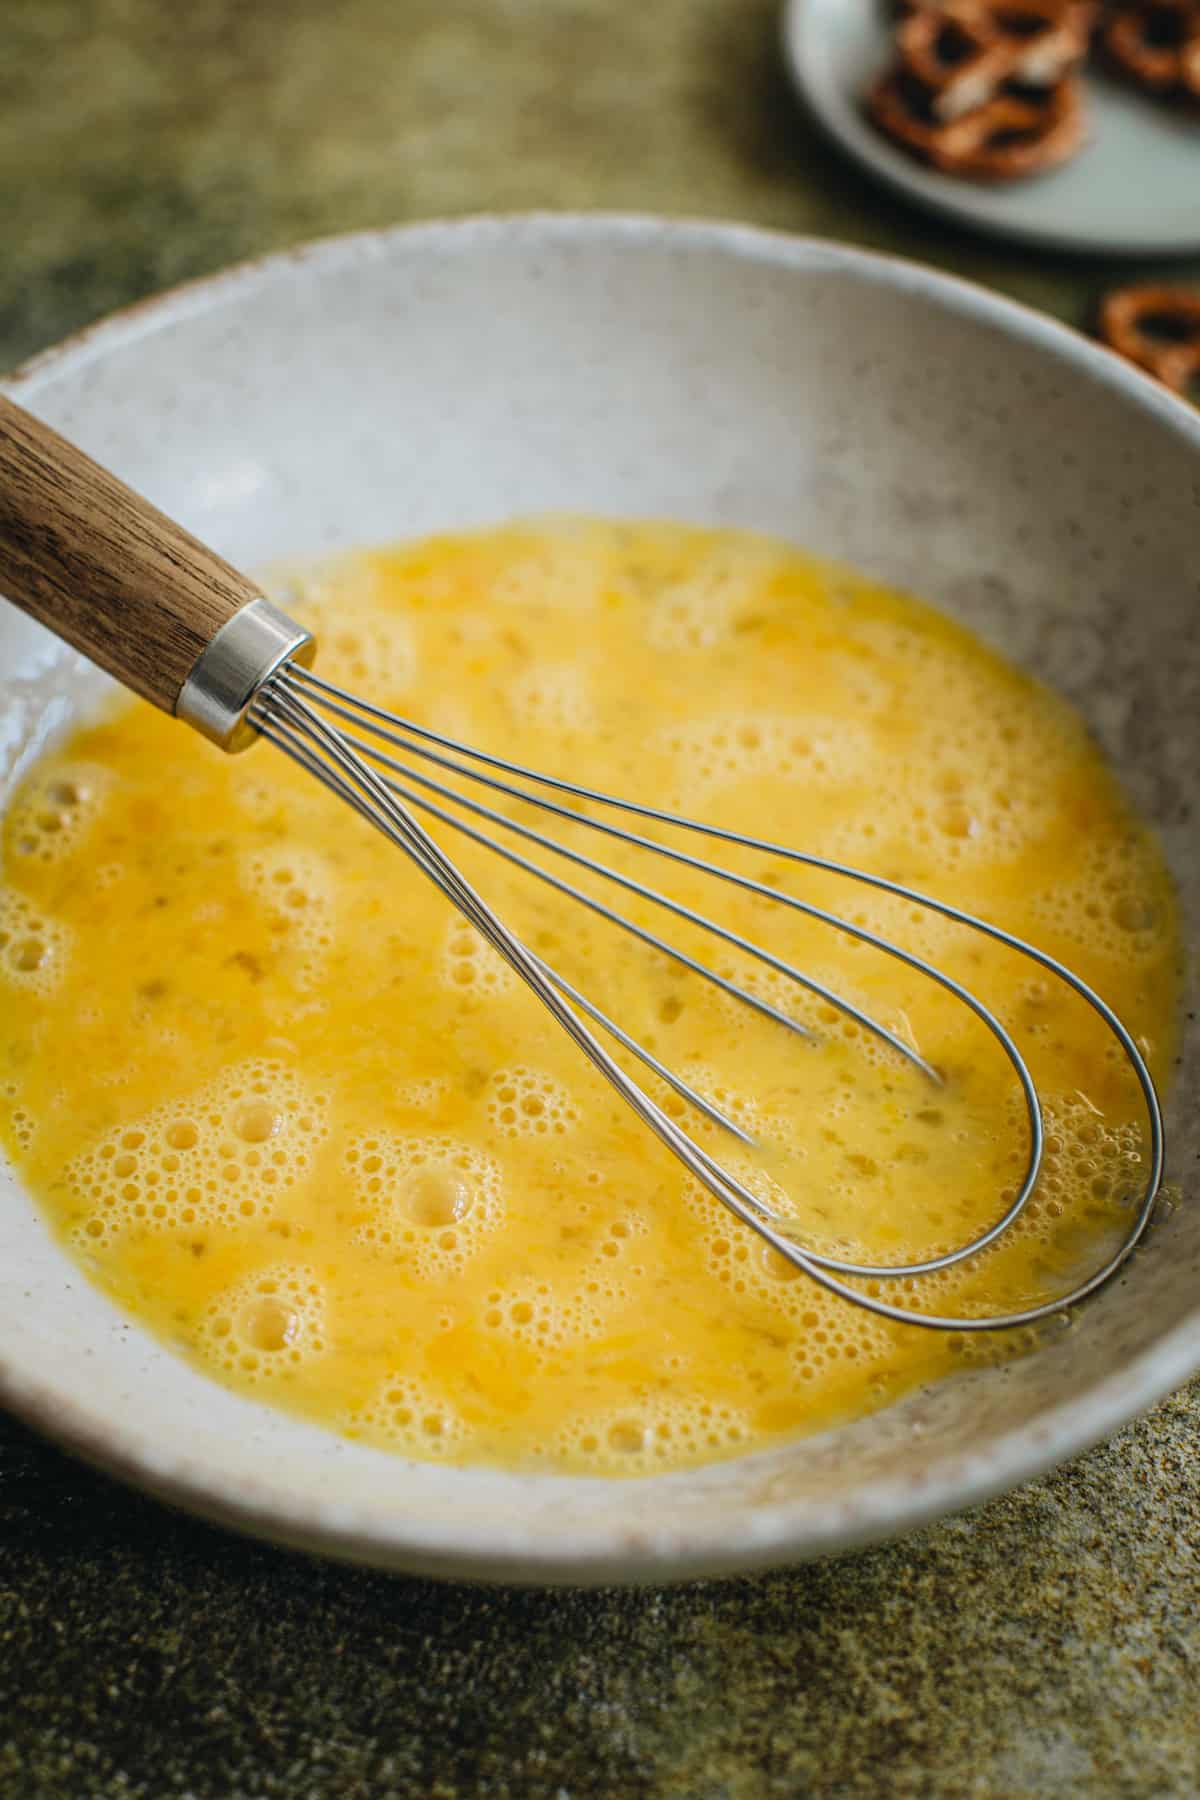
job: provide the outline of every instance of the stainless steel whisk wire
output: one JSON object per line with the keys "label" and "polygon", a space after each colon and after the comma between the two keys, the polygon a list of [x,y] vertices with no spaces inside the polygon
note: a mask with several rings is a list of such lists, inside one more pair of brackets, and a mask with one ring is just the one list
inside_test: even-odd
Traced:
{"label": "stainless steel whisk wire", "polygon": [[[606,793],[499,758],[375,706],[287,660],[258,687],[247,716],[255,729],[403,850],[528,986],[575,1043],[640,1118],[709,1192],[789,1262],[828,1291],[884,1319],[942,1331],[967,1333],[1025,1327],[1066,1311],[1110,1280],[1137,1247],[1151,1219],[1163,1171],[1164,1135],[1158,1095],[1144,1057],[1121,1019],[1087,983],[1053,956],[996,925],[883,876]],[[910,1044],[852,1003],[770,952],[693,909],[422,772],[395,751],[547,813],[734,886],[848,934],[937,983],[974,1014],[998,1042],[1013,1068],[1029,1121],[1029,1153],[1023,1180],[999,1219],[967,1243],[919,1262],[885,1265],[850,1262],[822,1254],[789,1235],[789,1224],[683,1129],[617,1062],[574,1009],[578,1009],[711,1122],[752,1148],[755,1139],[672,1071],[511,932],[413,814],[416,808],[520,868],[791,1031],[812,1035],[784,1012],[451,812],[432,795],[619,886],[756,959],[832,1005],[891,1047],[933,1084],[941,1078]],[[1120,1248],[1068,1293],[1020,1310],[987,1316],[921,1313],[850,1285],[843,1277],[877,1282],[915,1278],[953,1267],[995,1243],[1020,1215],[1035,1190],[1046,1146],[1042,1108],[1032,1076],[1010,1032],[979,999],[949,974],[869,929],[759,881],[515,785],[507,775],[570,798],[867,885],[971,929],[1032,961],[1076,993],[1114,1035],[1134,1074],[1148,1115],[1147,1179]],[[375,743],[343,730],[344,724],[371,735]]]}
{"label": "stainless steel whisk wire", "polygon": [[[884,1319],[943,1331],[974,1332],[1032,1325],[1086,1298],[1112,1277],[1139,1243],[1152,1216],[1164,1161],[1162,1117],[1152,1078],[1136,1042],[1106,1002],[1064,963],[995,924],[879,875],[527,768],[385,711],[311,673],[312,634],[269,601],[259,587],[33,415],[0,394],[0,592],[144,698],[232,753],[263,735],[407,854],[527,985],[577,1046],[697,1181],[786,1260],[828,1291]],[[799,1240],[800,1225],[770,1208],[615,1061],[586,1019],[745,1150],[759,1147],[751,1135],[640,1043],[510,931],[416,817],[421,811],[795,1034],[813,1035],[787,1012],[492,835],[492,829],[562,860],[744,954],[832,1006],[884,1043],[932,1085],[942,1079],[911,1043],[813,977],[712,918],[439,778],[439,774],[645,853],[842,932],[934,982],[977,1017],[1008,1057],[1028,1114],[1029,1146],[1024,1179],[997,1219],[965,1244],[914,1262],[886,1265],[840,1260]],[[613,822],[615,813],[864,885],[964,926],[1023,956],[1075,992],[1114,1035],[1139,1085],[1149,1128],[1146,1183],[1120,1248],[1074,1289],[1034,1306],[989,1317],[921,1313],[849,1283],[915,1282],[987,1250],[1019,1218],[1035,1190],[1046,1144],[1042,1108],[1032,1076],[1012,1035],[992,1011],[952,976],[867,927],[721,865]]]}

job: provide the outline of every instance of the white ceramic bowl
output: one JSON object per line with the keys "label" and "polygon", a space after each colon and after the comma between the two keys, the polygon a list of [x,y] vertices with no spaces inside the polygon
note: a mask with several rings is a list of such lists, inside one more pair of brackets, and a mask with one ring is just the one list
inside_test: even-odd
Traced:
{"label": "white ceramic bowl", "polygon": [[[1195,927],[1200,911],[1200,855],[1190,815],[1200,740],[1200,420],[1139,375],[1060,327],[981,291],[900,262],[730,226],[608,219],[531,218],[436,225],[332,241],[203,282],[125,313],[41,358],[8,384],[13,393],[242,565],[550,509],[670,516],[768,529],[918,591],[966,619],[1081,704],[1142,807],[1161,827]],[[419,1466],[343,1441],[214,1385],[123,1319],[60,1252],[14,1176],[0,1169],[0,1399],[71,1448],[171,1500],[268,1537],[397,1568],[511,1580],[663,1579],[804,1558],[892,1534],[1007,1487],[1096,1441],[1200,1365],[1200,1212],[1183,1207],[1065,1338],[1032,1359],[953,1382],[849,1428],[709,1470],[625,1483]],[[10,608],[0,608],[0,783],[95,692],[100,679]],[[1187,1108],[1198,1070],[1193,1032],[1172,1109],[1174,1170],[1192,1167],[1200,1144]]]}

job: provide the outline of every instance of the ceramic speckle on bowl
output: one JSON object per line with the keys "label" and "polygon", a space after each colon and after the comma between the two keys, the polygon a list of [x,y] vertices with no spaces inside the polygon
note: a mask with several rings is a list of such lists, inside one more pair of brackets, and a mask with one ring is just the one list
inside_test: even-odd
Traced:
{"label": "ceramic speckle on bowl", "polygon": [[[610,219],[476,220],[331,241],[202,283],[121,316],[40,359],[13,380],[12,393],[243,567],[431,530],[553,510],[667,516],[769,530],[920,593],[976,628],[1078,704],[1167,847],[1194,940],[1200,920],[1200,849],[1190,811],[1200,751],[1200,635],[1185,627],[1200,599],[1200,421],[1143,377],[1056,325],[962,284],[899,262],[730,226]],[[795,1560],[887,1535],[1016,1483],[1108,1432],[1200,1366],[1200,1212],[1184,1204],[1072,1329],[1034,1357],[946,1383],[874,1417],[767,1454],[631,1484],[413,1464],[347,1441],[218,1387],[126,1321],[61,1252],[12,1172],[0,1170],[0,1398],[85,1455],[164,1496],[249,1531],[380,1565],[494,1579],[653,1580]],[[0,798],[39,746],[95,695],[101,679],[10,608],[0,610]],[[1200,1130],[1186,1101],[1196,1088],[1200,1035],[1189,1025],[1169,1117],[1172,1172],[1195,1165]]]}

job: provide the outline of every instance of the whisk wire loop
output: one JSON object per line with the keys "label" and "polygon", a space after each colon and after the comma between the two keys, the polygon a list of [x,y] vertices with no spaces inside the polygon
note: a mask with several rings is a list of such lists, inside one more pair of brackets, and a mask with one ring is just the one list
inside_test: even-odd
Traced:
{"label": "whisk wire loop", "polygon": [[[580,1049],[696,1179],[779,1254],[828,1291],[884,1319],[943,1331],[972,1332],[1024,1327],[1063,1312],[1110,1280],[1138,1244],[1149,1222],[1163,1171],[1163,1128],[1157,1095],[1142,1053],[1116,1014],[1082,979],[1052,956],[1002,928],[883,876],[608,794],[510,762],[387,712],[293,664],[286,664],[261,686],[250,713],[255,728],[407,853],[536,995]],[[1024,1180],[999,1219],[967,1243],[916,1263],[884,1265],[851,1262],[824,1255],[791,1235],[793,1228],[686,1131],[613,1058],[579,1015],[583,1014],[705,1117],[751,1149],[756,1140],[649,1051],[511,932],[414,816],[418,809],[595,912],[795,1033],[811,1037],[806,1026],[447,809],[430,795],[578,865],[751,955],[860,1022],[933,1082],[938,1071],[886,1026],[771,953],[689,907],[449,786],[390,753],[396,750],[552,815],[789,908],[862,941],[934,981],[969,1008],[998,1041],[1014,1070],[1029,1119],[1029,1151]],[[985,1316],[923,1313],[850,1285],[846,1278],[875,1282],[912,1278],[950,1268],[985,1249],[1014,1223],[1034,1191],[1044,1152],[1044,1122],[1035,1084],[1018,1047],[1002,1022],[955,978],[867,928],[729,869],[516,786],[505,775],[583,801],[865,884],[977,931],[1038,964],[1089,1004],[1114,1035],[1133,1070],[1146,1108],[1149,1130],[1148,1179],[1119,1250],[1068,1293],[1024,1309]],[[343,723],[380,741],[376,744],[341,730]]]}

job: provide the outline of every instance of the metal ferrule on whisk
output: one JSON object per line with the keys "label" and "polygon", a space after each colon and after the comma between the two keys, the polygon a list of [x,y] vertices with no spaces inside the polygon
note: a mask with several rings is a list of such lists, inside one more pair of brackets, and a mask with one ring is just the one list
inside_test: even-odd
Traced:
{"label": "metal ferrule on whisk", "polygon": [[247,717],[255,698],[266,680],[287,663],[308,666],[316,648],[310,633],[264,597],[248,602],[219,629],[196,661],[181,690],[175,707],[176,715],[226,751],[237,752],[246,749],[259,734]]}

